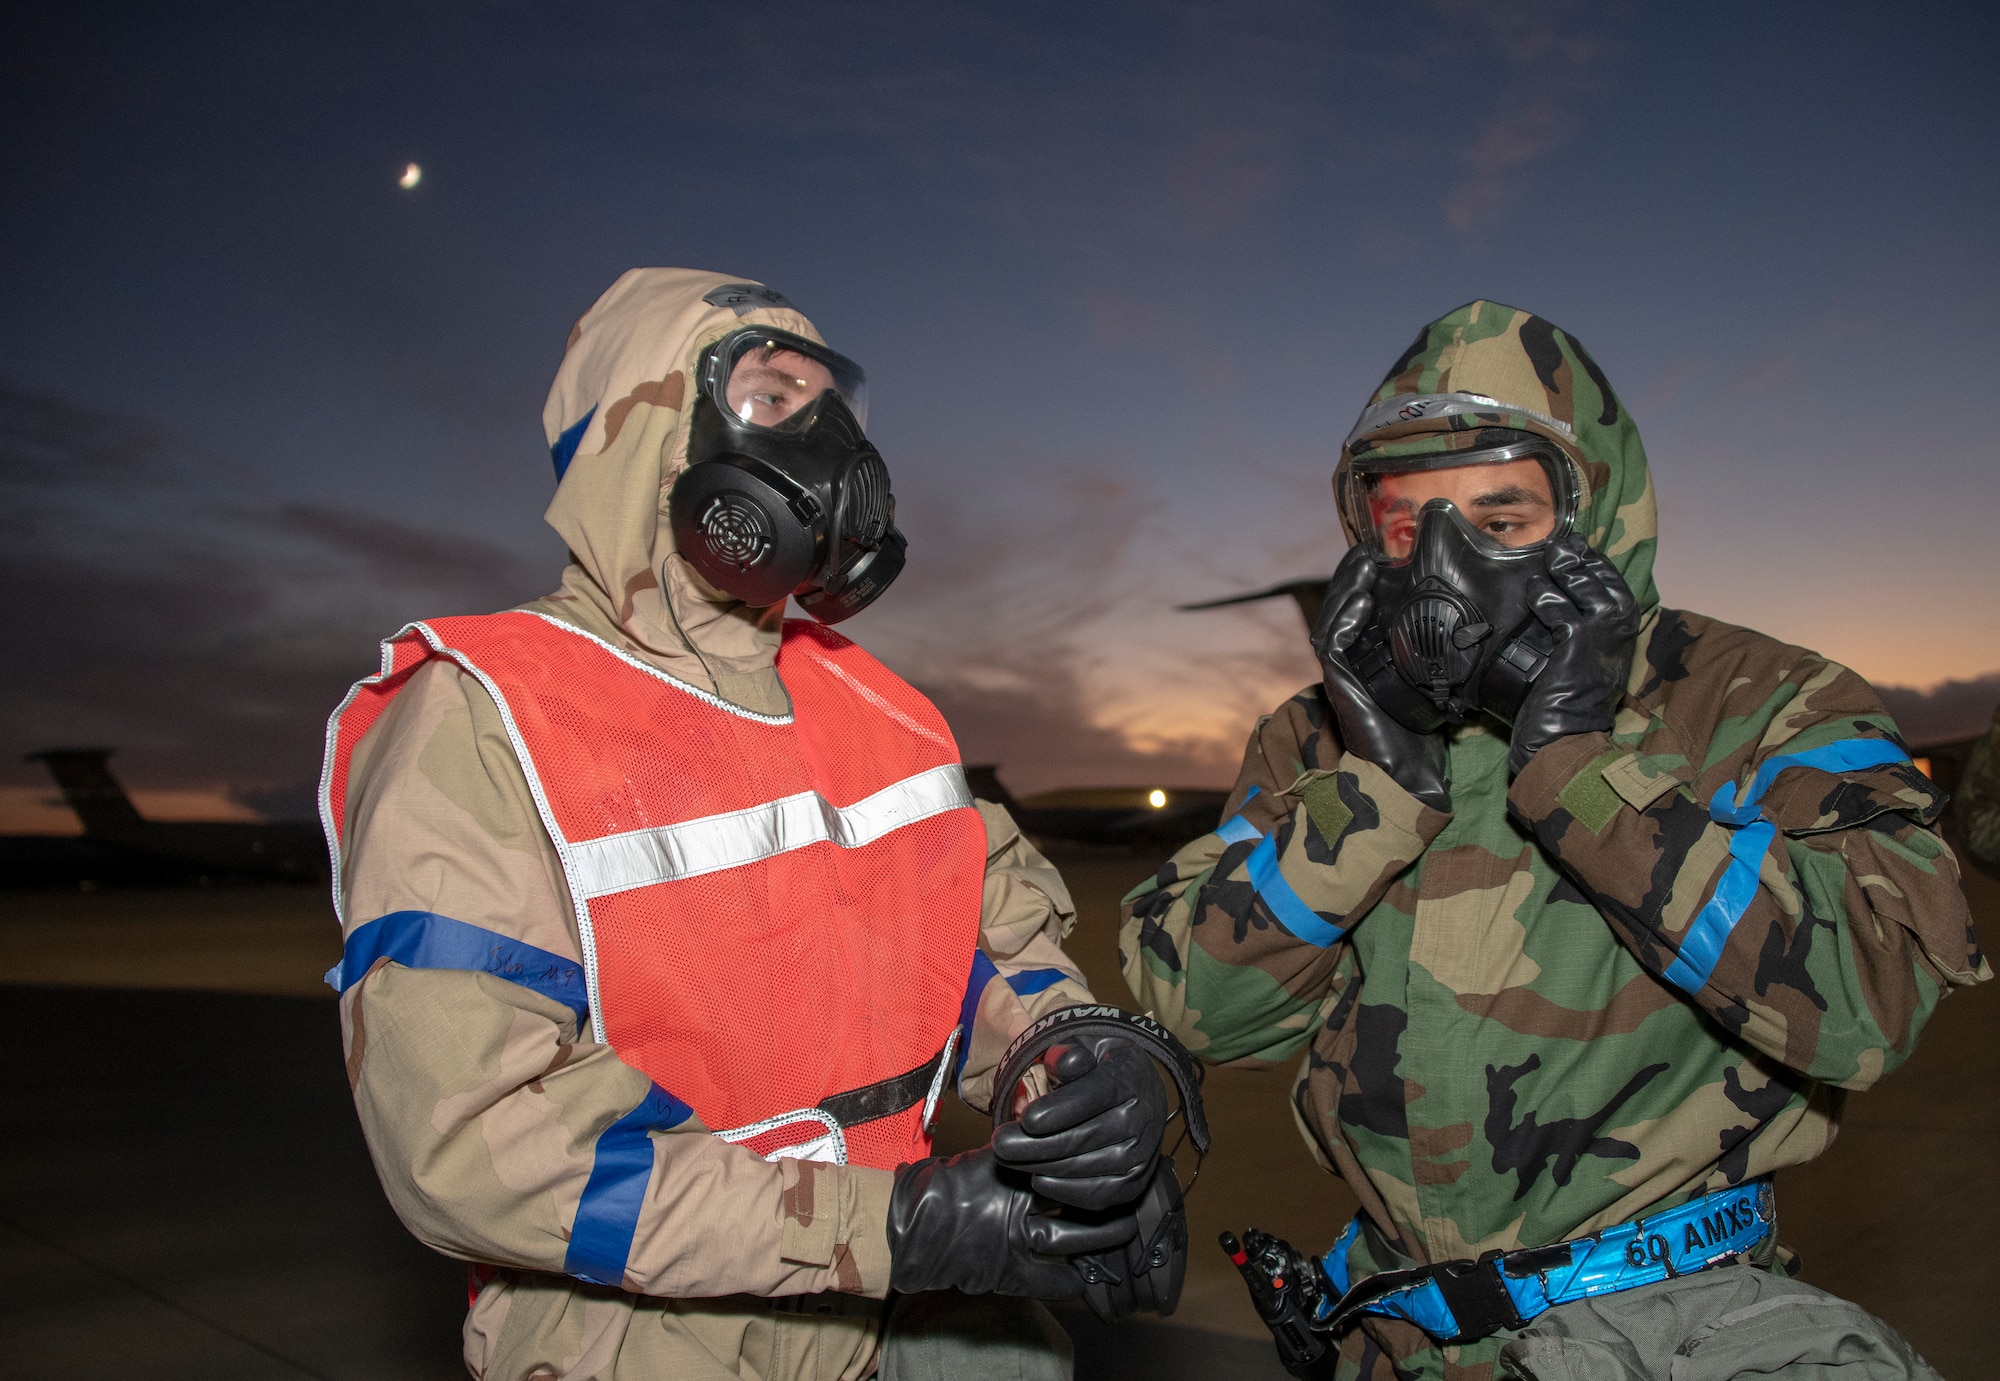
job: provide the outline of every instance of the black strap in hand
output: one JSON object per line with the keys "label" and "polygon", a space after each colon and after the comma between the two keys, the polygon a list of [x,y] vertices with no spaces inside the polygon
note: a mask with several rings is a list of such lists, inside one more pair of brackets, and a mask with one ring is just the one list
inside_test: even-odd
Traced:
{"label": "black strap in hand", "polygon": [[1062,1007],[1032,1023],[1013,1040],[1001,1060],[994,1087],[993,1116],[996,1127],[1012,1119],[1012,1093],[1033,1062],[1053,1046],[1113,1035],[1133,1041],[1167,1069],[1176,1086],[1189,1137],[1198,1152],[1205,1154],[1209,1147],[1210,1135],[1201,1098],[1201,1069],[1195,1059],[1170,1031],[1155,1019],[1106,1004]]}

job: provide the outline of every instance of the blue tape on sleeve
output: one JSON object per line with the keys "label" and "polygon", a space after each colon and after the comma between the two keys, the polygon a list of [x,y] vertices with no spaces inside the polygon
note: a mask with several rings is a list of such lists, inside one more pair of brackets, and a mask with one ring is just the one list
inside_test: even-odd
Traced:
{"label": "blue tape on sleeve", "polygon": [[490,930],[430,912],[402,911],[381,916],[356,928],[346,939],[341,962],[326,974],[326,981],[342,993],[362,979],[378,959],[385,958],[409,968],[481,971],[525,987],[572,1009],[581,1025],[588,1013],[588,994],[582,966],[573,961]]}
{"label": "blue tape on sleeve", "polygon": [[1709,979],[1728,939],[1755,896],[1763,858],[1776,833],[1775,825],[1760,819],[1738,828],[1730,843],[1731,860],[1715,890],[1680,941],[1677,957],[1664,973],[1666,979],[1690,994],[1699,990]]}
{"label": "blue tape on sleeve", "polygon": [[955,1064],[954,1079],[961,1075],[973,1040],[973,1028],[980,1000],[989,983],[999,976],[997,968],[982,950],[975,949],[966,991],[961,1008],[959,1027],[961,1034]]}
{"label": "blue tape on sleeve", "polygon": [[654,1084],[638,1106],[612,1123],[597,1139],[592,1170],[578,1205],[564,1265],[567,1273],[593,1283],[621,1287],[655,1158],[649,1132],[668,1130],[688,1119],[693,1109]]}
{"label": "blue tape on sleeve", "polygon": [[[1263,838],[1263,834],[1239,812],[1218,826],[1215,833],[1227,843],[1231,844]],[[1247,806],[1260,792],[1260,788],[1253,786],[1246,795],[1242,805]]]}
{"label": "blue tape on sleeve", "polygon": [[1005,983],[1018,995],[1024,997],[1040,993],[1067,979],[1075,979],[1075,976],[1059,968],[1043,968],[1023,971],[1006,976]]}
{"label": "blue tape on sleeve", "polygon": [[1763,858],[1778,833],[1774,824],[1762,817],[1760,803],[1781,772],[1795,766],[1833,773],[1910,761],[1906,753],[1887,739],[1851,739],[1796,753],[1771,757],[1762,763],[1740,795],[1730,783],[1717,790],[1708,806],[1712,820],[1735,830],[1730,846],[1731,860],[1708,902],[1701,909],[1680,942],[1676,958],[1663,977],[1691,995],[1708,981],[1729,937],[1755,897]]}
{"label": "blue tape on sleeve", "polygon": [[1227,843],[1231,844],[1263,838],[1263,834],[1247,821],[1242,815],[1238,814],[1223,822],[1214,832]]}
{"label": "blue tape on sleeve", "polygon": [[1275,835],[1264,837],[1246,861],[1246,872],[1253,887],[1283,926],[1299,939],[1322,948],[1329,946],[1346,934],[1345,930],[1324,920],[1299,897],[1280,869]]}
{"label": "blue tape on sleeve", "polygon": [[1757,817],[1757,806],[1781,772],[1792,767],[1806,767],[1830,773],[1858,770],[1910,760],[1907,753],[1887,739],[1849,739],[1798,753],[1775,756],[1762,763],[1742,796],[1733,801],[1727,788],[1717,794],[1711,805],[1711,817],[1722,823],[1742,825]]}

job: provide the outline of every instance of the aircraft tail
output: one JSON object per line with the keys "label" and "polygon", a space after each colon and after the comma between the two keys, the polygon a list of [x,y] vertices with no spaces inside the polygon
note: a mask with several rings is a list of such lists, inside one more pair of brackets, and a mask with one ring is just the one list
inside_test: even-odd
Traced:
{"label": "aircraft tail", "polygon": [[140,828],[145,822],[109,769],[107,760],[113,750],[97,748],[50,749],[28,754],[25,760],[44,762],[69,805],[81,821],[86,836],[119,834]]}
{"label": "aircraft tail", "polygon": [[1019,821],[1021,808],[1011,793],[999,780],[997,765],[967,765],[964,769],[970,789],[974,797],[1003,807]]}

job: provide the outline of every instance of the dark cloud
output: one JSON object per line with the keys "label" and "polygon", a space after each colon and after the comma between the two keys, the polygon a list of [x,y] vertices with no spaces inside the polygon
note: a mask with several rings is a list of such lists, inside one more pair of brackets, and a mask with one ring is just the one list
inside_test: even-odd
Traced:
{"label": "dark cloud", "polygon": [[0,485],[12,487],[68,486],[87,481],[158,480],[170,471],[177,449],[162,427],[147,420],[102,414],[53,395],[31,391],[0,380]]}
{"label": "dark cloud", "polygon": [[158,424],[0,385],[0,450],[15,491],[26,485],[35,502],[15,512],[0,557],[10,667],[0,684],[0,722],[5,724],[0,780],[39,784],[36,769],[18,763],[20,753],[60,743],[96,742],[121,749],[120,769],[140,787],[224,787],[248,805],[288,815],[300,814],[316,778],[325,718],[350,683],[376,665],[375,642],[411,615],[504,608],[553,584],[553,572],[537,578],[520,555],[479,539],[422,528],[367,510],[312,503],[244,504],[238,485],[219,492],[205,485],[185,446]]}
{"label": "dark cloud", "polygon": [[279,506],[267,519],[270,529],[309,539],[352,561],[368,581],[387,588],[426,589],[503,586],[516,587],[528,578],[527,560],[520,554],[481,539],[421,528],[372,512],[317,503],[290,503]]}

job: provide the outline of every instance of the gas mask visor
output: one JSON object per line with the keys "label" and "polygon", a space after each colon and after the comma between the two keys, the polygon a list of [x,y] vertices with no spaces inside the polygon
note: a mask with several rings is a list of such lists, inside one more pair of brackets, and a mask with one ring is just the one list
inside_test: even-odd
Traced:
{"label": "gas mask visor", "polygon": [[794,596],[805,613],[828,625],[851,616],[880,595],[903,568],[906,542],[894,525],[894,500],[885,464],[862,430],[866,415],[866,375],[855,362],[798,334],[764,327],[744,327],[721,337],[699,360],[687,465],[669,495],[669,515],[677,549],[710,584],[754,606],[769,606]]}
{"label": "gas mask visor", "polygon": [[793,433],[811,426],[813,406],[828,390],[836,394],[851,414],[857,429],[865,429],[867,418],[866,374],[856,362],[796,333],[768,328],[748,327],[729,332],[705,353],[700,367],[699,388],[737,430]]}
{"label": "gas mask visor", "polygon": [[1350,530],[1384,566],[1401,566],[1416,558],[1424,506],[1439,498],[1450,500],[1452,519],[1476,548],[1494,557],[1539,550],[1572,531],[1583,487],[1575,462],[1552,442],[1531,433],[1486,429],[1479,433],[1474,448],[1399,455],[1365,451],[1353,456],[1336,481],[1337,499]]}

